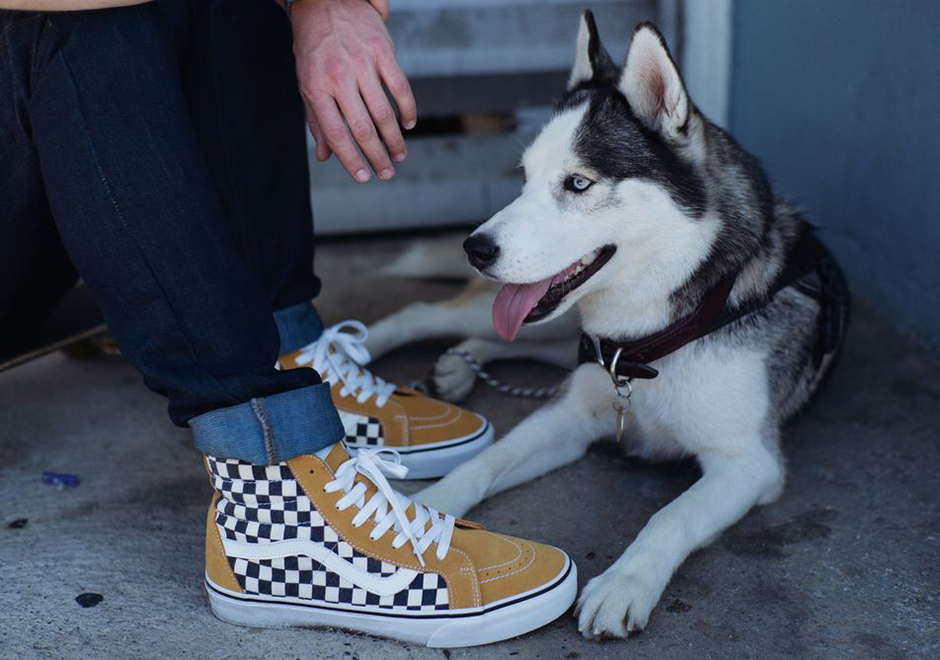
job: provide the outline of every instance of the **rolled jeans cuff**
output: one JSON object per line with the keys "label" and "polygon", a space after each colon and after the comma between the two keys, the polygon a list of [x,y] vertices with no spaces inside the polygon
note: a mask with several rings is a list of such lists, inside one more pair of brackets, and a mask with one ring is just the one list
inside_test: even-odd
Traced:
{"label": "rolled jeans cuff", "polygon": [[317,340],[322,333],[324,328],[323,323],[315,307],[309,301],[276,311],[274,316],[280,336],[280,356],[297,350]]}
{"label": "rolled jeans cuff", "polygon": [[260,465],[273,465],[301,455],[311,454],[341,440],[346,435],[332,400],[329,384],[323,383],[264,397],[254,398],[245,403],[208,412],[191,419],[188,423],[193,430],[195,447],[201,452],[215,457],[237,459]]}

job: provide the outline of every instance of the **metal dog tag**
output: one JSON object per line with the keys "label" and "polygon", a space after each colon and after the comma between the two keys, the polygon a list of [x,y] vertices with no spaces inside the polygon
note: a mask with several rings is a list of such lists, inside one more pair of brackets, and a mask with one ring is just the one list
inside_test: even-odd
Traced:
{"label": "metal dog tag", "polygon": [[632,378],[622,377],[617,374],[616,369],[622,349],[618,349],[611,361],[609,372],[613,383],[617,398],[613,404],[613,407],[617,414],[617,425],[616,442],[621,442],[625,428],[625,418],[626,412],[630,405],[630,401],[632,394]]}
{"label": "metal dog tag", "polygon": [[618,399],[613,405],[614,410],[616,411],[618,416],[617,423],[616,442],[621,442],[625,427],[625,415],[630,402],[629,395],[625,396],[618,392]]}

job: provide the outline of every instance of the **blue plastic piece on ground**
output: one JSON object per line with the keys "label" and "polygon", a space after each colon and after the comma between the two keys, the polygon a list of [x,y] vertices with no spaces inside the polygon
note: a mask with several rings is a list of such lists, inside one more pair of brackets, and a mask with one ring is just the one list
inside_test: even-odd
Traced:
{"label": "blue plastic piece on ground", "polygon": [[80,481],[78,476],[73,474],[59,473],[44,471],[42,474],[42,483],[48,485],[55,486],[61,488],[71,488],[79,486]]}

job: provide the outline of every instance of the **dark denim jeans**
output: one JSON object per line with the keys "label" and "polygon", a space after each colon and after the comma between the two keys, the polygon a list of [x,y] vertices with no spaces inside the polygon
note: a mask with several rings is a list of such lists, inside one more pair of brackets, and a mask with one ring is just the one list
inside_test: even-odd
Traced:
{"label": "dark denim jeans", "polygon": [[80,276],[95,293],[115,340],[150,388],[167,396],[174,423],[193,426],[197,448],[214,455],[268,463],[322,448],[344,435],[327,388],[313,370],[277,371],[274,366],[279,353],[315,339],[322,327],[310,302],[320,287],[312,269],[313,243],[303,112],[295,80],[289,22],[273,0],[169,0],[121,9],[64,13],[0,12],[0,298],[0,338],[29,331]]}

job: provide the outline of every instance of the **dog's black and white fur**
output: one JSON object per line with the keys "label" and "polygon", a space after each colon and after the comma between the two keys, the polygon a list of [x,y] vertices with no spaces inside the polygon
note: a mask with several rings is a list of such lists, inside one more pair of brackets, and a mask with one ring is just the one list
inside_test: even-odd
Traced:
{"label": "dog's black and white fur", "polygon": [[[565,95],[555,115],[523,156],[526,180],[520,197],[473,232],[490,246],[476,264],[485,276],[505,283],[532,283],[575,267],[584,274],[553,286],[550,308],[539,313],[538,322],[549,321],[577,304],[584,330],[594,336],[627,339],[653,334],[689,314],[708,290],[729,273],[739,273],[728,302],[733,308],[763,298],[784,266],[786,254],[804,225],[793,208],[775,197],[758,163],[694,107],[659,32],[647,23],[636,28],[623,68],[616,67],[601,45],[590,12],[585,12],[580,26],[577,57]],[[817,300],[789,286],[763,308],[653,363],[660,377],[635,383],[624,442],[629,453],[655,460],[694,456],[701,467],[702,479],[654,516],[618,560],[584,587],[578,602],[579,630],[587,637],[622,636],[643,628],[673,573],[691,552],[709,542],[754,506],[774,501],[783,489],[785,468],[780,446],[780,425],[806,402],[829,367],[831,358],[815,364],[812,358],[820,310]],[[596,363],[576,367],[561,395],[485,451],[418,495],[417,500],[459,516],[487,497],[526,482],[583,456],[589,444],[616,431],[615,394],[610,376]],[[456,304],[454,314],[467,314],[463,327],[472,327],[467,308]]]}

